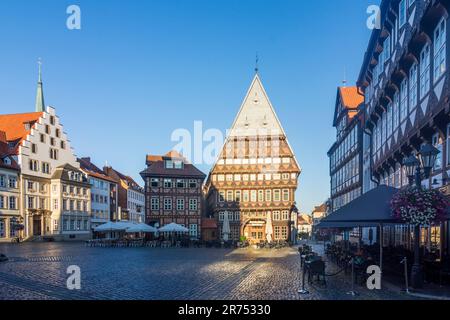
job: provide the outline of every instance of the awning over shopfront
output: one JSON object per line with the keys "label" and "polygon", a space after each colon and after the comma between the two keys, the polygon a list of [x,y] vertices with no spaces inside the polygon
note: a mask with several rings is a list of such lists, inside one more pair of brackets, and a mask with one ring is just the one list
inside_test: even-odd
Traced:
{"label": "awning over shopfront", "polygon": [[393,224],[397,222],[392,215],[390,205],[391,198],[400,190],[394,188],[382,185],[366,193],[330,215],[323,219],[317,227],[320,228],[345,228],[366,227],[377,226],[381,224]]}

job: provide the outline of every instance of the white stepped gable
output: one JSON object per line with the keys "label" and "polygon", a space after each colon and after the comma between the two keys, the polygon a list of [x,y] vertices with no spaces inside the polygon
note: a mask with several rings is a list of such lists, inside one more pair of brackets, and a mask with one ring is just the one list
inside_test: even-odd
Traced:
{"label": "white stepped gable", "polygon": [[[65,164],[69,164],[79,169],[79,164],[76,160],[76,158],[67,135],[64,131],[64,128],[56,114],[55,109],[51,107],[47,107],[47,109],[40,118],[22,144],[19,148],[19,153],[18,158],[22,173],[34,176],[39,176],[43,178],[49,178],[55,171],[57,167]],[[31,171],[29,167],[29,159],[39,161],[39,170],[35,171]],[[42,173],[42,166],[44,162],[50,165],[50,173]],[[50,159],[50,148],[57,150],[57,159]],[[32,153],[32,144],[36,145],[36,153]],[[44,142],[41,142],[40,137],[42,133],[45,138]],[[49,127],[49,134],[47,134],[45,128],[47,124]],[[52,136],[55,142],[53,146],[50,143]],[[59,138],[55,135],[57,128],[59,131]],[[55,122],[52,124],[50,120],[52,116]],[[65,148],[62,148],[61,141],[63,142]]]}
{"label": "white stepped gable", "polygon": [[284,131],[266,93],[258,75],[256,74],[246,96],[238,114],[230,130],[229,137],[244,137],[260,135],[272,135],[274,136],[281,135],[285,136]]}

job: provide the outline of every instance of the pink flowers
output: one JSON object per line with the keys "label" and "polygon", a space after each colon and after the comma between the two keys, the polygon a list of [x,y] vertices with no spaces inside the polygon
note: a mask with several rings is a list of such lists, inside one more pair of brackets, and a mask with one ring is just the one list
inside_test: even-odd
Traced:
{"label": "pink flowers", "polygon": [[399,220],[412,225],[421,225],[419,226],[429,225],[443,221],[445,218],[447,210],[450,204],[444,194],[437,190],[423,190],[416,188],[409,188],[404,190],[403,190],[396,194],[391,201],[391,208],[394,217]]}

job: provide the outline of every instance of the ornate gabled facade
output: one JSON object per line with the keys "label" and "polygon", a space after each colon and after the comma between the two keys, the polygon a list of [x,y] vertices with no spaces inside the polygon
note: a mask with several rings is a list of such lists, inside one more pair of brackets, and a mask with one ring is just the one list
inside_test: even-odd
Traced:
{"label": "ornate gabled facade", "polygon": [[[257,73],[254,78],[238,114],[230,130],[220,155],[209,175],[205,185],[205,189],[208,215],[215,218],[218,222],[219,228],[219,236],[223,238],[222,229],[226,214],[230,225],[230,233],[227,238],[235,241],[244,237],[252,243],[257,243],[267,240],[269,233],[271,239],[277,241],[289,240],[292,232],[291,228],[296,224],[297,215],[294,211],[295,205],[295,194],[301,169],[289,144],[285,133],[264,89]],[[266,228],[266,224],[272,225],[272,228]]]}
{"label": "ornate gabled facade", "polygon": [[336,141],[328,152],[328,156],[330,160],[330,172],[331,186],[330,209],[332,213],[361,195],[362,189],[362,127],[363,121],[361,109],[364,101],[364,96],[358,92],[357,87],[339,87],[337,93],[333,126],[336,128]]}

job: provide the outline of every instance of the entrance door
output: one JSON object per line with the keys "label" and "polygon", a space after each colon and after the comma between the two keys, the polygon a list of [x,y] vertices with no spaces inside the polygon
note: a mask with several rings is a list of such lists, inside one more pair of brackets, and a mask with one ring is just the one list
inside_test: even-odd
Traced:
{"label": "entrance door", "polygon": [[250,244],[257,244],[266,240],[265,233],[265,226],[263,225],[252,225],[250,224],[245,227],[244,233],[246,237]]}
{"label": "entrance door", "polygon": [[33,217],[33,235],[37,236],[41,236],[42,234],[41,218],[40,216],[37,216]]}

